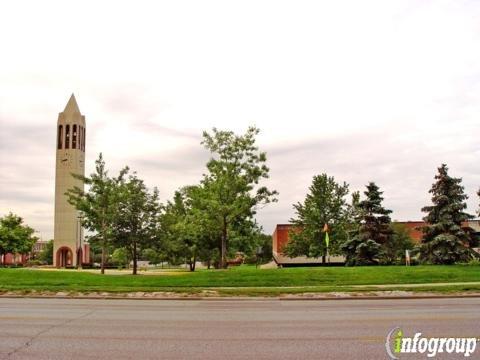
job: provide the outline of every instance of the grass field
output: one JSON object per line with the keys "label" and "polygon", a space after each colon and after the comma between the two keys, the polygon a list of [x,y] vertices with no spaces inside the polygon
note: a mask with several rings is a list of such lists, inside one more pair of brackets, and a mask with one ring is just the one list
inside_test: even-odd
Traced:
{"label": "grass field", "polygon": [[[386,285],[384,290],[393,290],[399,288],[401,284],[430,284],[423,286],[402,287],[403,290],[420,291],[430,290],[447,292],[458,291],[480,291],[480,267],[456,265],[454,266],[416,266],[408,267],[396,266],[374,267],[331,267],[268,269],[257,269],[253,266],[243,266],[226,270],[202,270],[192,273],[185,271],[148,276],[142,275],[124,275],[110,276],[78,271],[64,270],[0,269],[0,292],[11,291],[26,292],[30,291],[107,292],[137,292],[170,291],[196,293],[206,289],[215,289],[218,293],[226,295],[275,295],[283,293],[348,291],[369,291],[380,285]],[[436,283],[460,283],[458,282],[471,284],[431,286]]]}

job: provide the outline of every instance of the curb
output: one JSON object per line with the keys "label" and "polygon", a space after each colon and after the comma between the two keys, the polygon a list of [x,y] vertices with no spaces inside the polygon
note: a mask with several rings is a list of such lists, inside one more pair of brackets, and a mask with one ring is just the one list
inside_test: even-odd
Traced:
{"label": "curb", "polygon": [[20,298],[43,299],[60,299],[64,300],[68,299],[79,300],[142,300],[177,301],[181,300],[186,301],[270,301],[274,300],[281,301],[326,301],[349,300],[410,300],[433,299],[450,299],[473,298],[480,298],[480,294],[437,295],[423,295],[401,296],[362,296],[340,297],[290,297],[231,297],[183,297],[127,297],[105,296],[66,296],[46,295],[42,296],[38,295],[15,295],[0,295],[0,299],[16,299]]}

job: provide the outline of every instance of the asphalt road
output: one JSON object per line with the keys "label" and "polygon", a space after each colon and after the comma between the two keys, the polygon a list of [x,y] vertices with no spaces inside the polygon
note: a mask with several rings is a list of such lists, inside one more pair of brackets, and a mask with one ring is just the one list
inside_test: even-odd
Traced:
{"label": "asphalt road", "polygon": [[[384,343],[388,331],[396,326],[401,326],[405,334],[411,336],[420,330],[425,336],[454,337],[480,337],[480,299],[376,300],[289,301],[275,300],[114,300],[12,299],[2,298],[0,302],[0,359],[246,359],[387,359]],[[402,354],[401,359],[428,358]],[[469,358],[480,359],[480,348]],[[443,358],[465,358],[451,355]]]}

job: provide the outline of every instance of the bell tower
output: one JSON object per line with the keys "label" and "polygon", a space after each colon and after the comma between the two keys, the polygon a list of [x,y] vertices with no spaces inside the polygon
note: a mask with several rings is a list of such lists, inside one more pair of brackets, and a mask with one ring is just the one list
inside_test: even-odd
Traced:
{"label": "bell tower", "polygon": [[88,246],[85,246],[83,230],[80,221],[79,213],[67,200],[66,191],[76,186],[83,189],[83,182],[71,176],[73,174],[85,175],[85,150],[86,130],[85,117],[81,114],[75,98],[72,94],[63,112],[59,113],[57,124],[56,149],[55,201],[54,226],[54,267],[77,267],[88,261]]}

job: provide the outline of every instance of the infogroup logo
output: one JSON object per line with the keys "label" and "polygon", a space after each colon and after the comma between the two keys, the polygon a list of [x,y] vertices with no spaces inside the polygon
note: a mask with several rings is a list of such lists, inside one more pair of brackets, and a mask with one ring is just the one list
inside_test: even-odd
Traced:
{"label": "infogroup logo", "polygon": [[392,360],[399,360],[401,354],[410,354],[414,353],[419,354],[425,354],[430,358],[434,358],[438,353],[459,354],[463,354],[464,357],[470,357],[475,351],[478,339],[474,337],[470,338],[454,338],[422,337],[422,332],[416,332],[413,337],[406,337],[400,327],[394,327],[387,335],[386,342],[385,344],[387,353]]}

